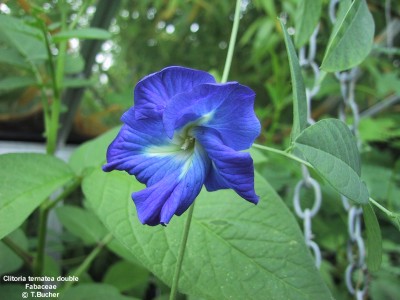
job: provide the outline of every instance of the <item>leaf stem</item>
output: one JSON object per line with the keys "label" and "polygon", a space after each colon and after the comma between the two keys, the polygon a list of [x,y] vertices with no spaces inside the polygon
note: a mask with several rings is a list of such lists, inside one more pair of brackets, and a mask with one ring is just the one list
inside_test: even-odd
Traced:
{"label": "leaf stem", "polygon": [[[287,152],[274,148],[253,143],[253,147],[256,148],[275,153],[286,157],[303,164],[310,168],[315,170],[315,169],[310,163]],[[369,202],[373,204],[390,218],[395,219],[398,223],[400,229],[400,216],[397,214],[387,209],[380,204],[375,200],[373,198],[369,197]]]}
{"label": "leaf stem", "polygon": [[[57,137],[59,125],[59,119],[61,111],[61,93],[63,81],[65,64],[66,53],[67,47],[67,41],[61,41],[59,45],[59,54],[57,58],[56,65],[55,73],[52,73],[53,89],[53,94],[54,98],[51,107],[51,111],[50,120],[47,139],[47,153],[52,155],[56,151],[57,145]],[[65,2],[62,0],[59,3],[61,11],[61,29],[65,31],[67,27],[66,20],[66,13]],[[51,57],[48,59],[52,59]]]}
{"label": "leaf stem", "polygon": [[287,152],[274,148],[266,146],[261,145],[254,143],[253,146],[254,148],[258,148],[259,149],[264,150],[278,154],[286,157],[305,165],[310,168],[313,169],[315,169],[310,163]]}
{"label": "leaf stem", "polygon": [[9,237],[7,236],[2,239],[2,242],[6,245],[17,255],[24,261],[27,266],[32,267],[33,257],[33,256],[23,249],[17,244]]}
{"label": "leaf stem", "polygon": [[384,207],[379,203],[375,200],[373,198],[369,197],[369,201],[374,205],[388,216],[392,218],[395,217],[395,214]]}
{"label": "leaf stem", "polygon": [[76,177],[64,190],[57,198],[51,201],[49,199],[40,206],[39,211],[39,218],[38,241],[37,252],[36,257],[33,264],[33,272],[35,276],[41,276],[43,271],[46,239],[47,231],[47,222],[49,211],[60,201],[65,198],[71,193],[79,186],[81,182],[81,178]]}
{"label": "leaf stem", "polygon": [[78,22],[81,18],[81,17],[88,7],[93,4],[94,0],[90,0],[92,1],[87,1],[83,2],[74,20],[72,20],[72,21],[68,27],[68,30],[73,30],[76,26]]}
{"label": "leaf stem", "polygon": [[75,177],[71,183],[67,186],[65,188],[63,192],[53,200],[49,200],[44,203],[44,208],[48,210],[52,209],[58,202],[64,199],[70,194],[77,189],[80,185],[82,181],[82,178],[78,177]]}
{"label": "leaf stem", "polygon": [[240,12],[241,0],[237,0],[235,9],[233,25],[231,34],[230,39],[227,55],[223,73],[221,81],[221,83],[223,83],[227,82],[228,77],[233,57],[234,49],[239,26],[240,16]]}
{"label": "leaf stem", "polygon": [[169,300],[175,300],[177,294],[178,286],[182,264],[186,248],[189,232],[190,227],[193,214],[194,206],[194,202],[189,209],[188,211],[188,215],[186,220],[183,234],[182,239],[179,250],[177,259],[177,263],[175,269],[171,288]]}
{"label": "leaf stem", "polygon": [[46,238],[47,229],[48,211],[49,210],[45,209],[45,208],[44,203],[40,206],[39,213],[39,222],[38,239],[37,254],[33,264],[33,274],[36,276],[41,276],[43,271],[44,265],[45,248]]}
{"label": "leaf stem", "polygon": [[[93,261],[98,255],[104,247],[105,246],[113,239],[113,235],[109,232],[97,245],[89,254],[85,259],[79,266],[72,275],[79,278],[82,274],[84,272],[88,269],[90,265]],[[62,291],[63,293],[71,287],[75,282],[76,281],[69,281],[63,286]]]}

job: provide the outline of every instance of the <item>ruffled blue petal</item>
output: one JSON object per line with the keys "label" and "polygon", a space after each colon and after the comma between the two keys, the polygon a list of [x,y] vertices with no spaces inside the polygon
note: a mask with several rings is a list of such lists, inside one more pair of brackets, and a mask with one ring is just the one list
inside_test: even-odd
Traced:
{"label": "ruffled blue petal", "polygon": [[134,92],[135,114],[136,119],[139,119],[155,117],[160,117],[170,99],[174,96],[180,93],[189,91],[199,84],[208,83],[214,83],[215,81],[214,77],[206,72],[177,66],[169,67],[145,77],[136,85]]}
{"label": "ruffled blue petal", "polygon": [[215,129],[219,133],[222,140],[225,145],[235,150],[243,150],[249,148],[260,133],[260,124],[254,112],[254,101],[255,95],[253,91],[249,88],[234,82],[223,84],[202,84],[194,88],[188,92],[179,94],[172,98],[167,105],[163,114],[163,121],[165,130],[170,138],[173,136],[174,131],[190,123]]}
{"label": "ruffled blue petal", "polygon": [[162,123],[160,119],[148,119],[134,120],[134,109],[131,109],[123,115],[122,119],[125,123],[122,127],[118,135],[108,148],[107,155],[107,164],[103,166],[103,171],[121,170],[125,171],[132,175],[135,175],[138,181],[150,185],[161,180],[167,175],[175,170],[179,169],[191,154],[190,151],[183,151],[181,148],[182,141],[178,139],[169,139],[164,132]]}
{"label": "ruffled blue petal", "polygon": [[254,170],[253,161],[249,153],[236,151],[225,145],[219,133],[214,129],[203,127],[198,127],[194,129],[196,140],[199,141],[204,148],[212,162],[212,167],[205,182],[207,190],[212,191],[229,188],[234,190],[238,195],[247,200],[254,203],[258,203],[259,198],[256,194],[254,188]]}
{"label": "ruffled blue petal", "polygon": [[207,156],[201,146],[197,145],[193,154],[182,164],[178,170],[171,172],[161,180],[149,186],[145,189],[132,194],[132,198],[136,206],[139,220],[144,224],[151,225],[156,225],[160,224],[164,225],[168,224],[173,215],[181,215],[193,202],[201,190],[203,184],[210,167],[210,162]]}

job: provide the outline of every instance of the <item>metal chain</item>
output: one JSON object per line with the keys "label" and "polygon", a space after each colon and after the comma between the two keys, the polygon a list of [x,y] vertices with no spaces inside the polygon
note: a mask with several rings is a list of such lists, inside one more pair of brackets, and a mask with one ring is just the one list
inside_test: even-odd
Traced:
{"label": "metal chain", "polygon": [[[318,212],[321,206],[322,199],[320,186],[318,182],[311,177],[307,168],[303,164],[302,169],[302,178],[296,185],[293,200],[295,212],[299,218],[303,219],[303,228],[306,246],[307,245],[315,258],[315,265],[319,268],[321,264],[321,252],[317,243],[313,240],[314,236],[312,229],[312,219]],[[306,47],[302,47],[299,52],[299,63],[302,69],[308,71],[311,69],[314,79],[312,88],[306,87],[307,111],[307,120],[310,125],[315,123],[311,116],[311,111],[312,99],[318,92],[320,88],[319,81],[320,72],[318,65],[315,61],[315,57],[317,48],[316,40],[320,26],[318,25],[310,38],[308,45],[307,54],[306,51]],[[301,206],[301,198],[300,194],[302,189],[311,189],[314,194],[313,203],[309,206],[312,208],[306,208],[303,210]]]}
{"label": "metal chain", "polygon": [[[349,239],[347,245],[347,255],[348,265],[345,272],[345,283],[350,294],[354,295],[357,300],[363,300],[368,288],[368,277],[365,258],[365,245],[362,236],[362,208],[352,205],[346,197],[342,196],[342,202],[344,207],[348,214],[348,229]],[[358,106],[355,99],[355,90],[356,82],[360,72],[357,67],[347,71],[334,73],[339,82],[343,103],[340,105],[338,114],[340,119],[348,124],[356,139],[358,148],[361,149],[361,141],[359,137],[358,128],[360,117]],[[329,15],[332,23],[336,22],[336,7],[340,0],[331,0],[329,6]],[[352,118],[352,122],[350,125],[347,119],[347,112],[350,111]]]}
{"label": "metal chain", "polygon": [[392,17],[391,16],[391,0],[386,0],[385,3],[385,12],[386,30],[386,46],[389,48],[393,47],[393,41],[394,37],[393,30],[391,22]]}

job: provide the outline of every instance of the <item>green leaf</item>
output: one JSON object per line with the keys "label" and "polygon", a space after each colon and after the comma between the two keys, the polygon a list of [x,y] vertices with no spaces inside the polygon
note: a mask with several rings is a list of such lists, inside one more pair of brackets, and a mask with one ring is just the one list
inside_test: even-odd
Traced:
{"label": "green leaf", "polygon": [[83,284],[80,284],[71,288],[64,293],[61,294],[59,300],[85,300],[89,299],[104,300],[111,300],[109,299],[118,300],[138,300],[137,298],[129,297],[121,295],[118,290],[114,287],[106,284],[87,283]]}
{"label": "green leaf", "polygon": [[23,57],[17,52],[11,49],[0,49],[0,62],[6,64],[21,68],[29,68],[29,66],[25,61]]}
{"label": "green leaf", "polygon": [[68,40],[73,38],[84,39],[94,39],[103,40],[110,39],[112,35],[111,34],[111,33],[103,29],[95,28],[81,28],[79,29],[62,31],[54,35],[53,38],[54,42],[59,42],[64,40]]}
{"label": "green leaf", "polygon": [[64,185],[74,177],[74,174],[66,163],[59,159],[49,155],[28,153],[14,153],[8,154],[0,155],[0,233],[0,239],[20,226],[23,222],[32,212],[39,205],[58,188]]}
{"label": "green leaf", "polygon": [[80,54],[74,54],[72,55],[67,55],[66,58],[64,73],[67,74],[75,74],[80,73],[84,70],[85,62],[83,58]]}
{"label": "green leaf", "polygon": [[83,242],[87,245],[97,244],[107,233],[107,231],[99,220],[96,215],[86,210],[76,206],[64,205],[55,209],[56,213],[59,220],[67,230],[76,236],[82,239]]}
{"label": "green leaf", "polygon": [[281,19],[280,21],[281,27],[283,31],[286,48],[288,55],[291,77],[293,93],[293,121],[292,132],[291,137],[292,141],[296,139],[301,132],[306,128],[307,124],[307,103],[306,96],[305,87],[298,60],[295,49],[288,33]]}
{"label": "green leaf", "polygon": [[[210,193],[203,190],[197,198],[180,281],[180,290],[184,293],[211,299],[272,299],[280,295],[286,299],[332,299],[331,295],[322,281],[304,241],[296,221],[283,202],[266,181],[257,174],[255,178],[257,192],[260,197],[260,203],[256,206],[248,203],[231,190],[223,190]],[[178,250],[183,230],[186,214],[181,217],[174,217],[167,227],[151,227],[142,225],[138,220],[131,197],[132,192],[144,188],[131,176],[122,172],[105,173],[100,170],[95,170],[83,180],[83,191],[92,208],[112,233],[143,265],[167,284],[171,284]]]}
{"label": "green leaf", "polygon": [[77,175],[81,176],[86,169],[93,168],[100,168],[102,164],[104,164],[106,160],[106,152],[108,146],[116,136],[120,128],[120,126],[111,130],[92,140],[85,143],[76,149],[72,154],[69,161],[71,168],[75,171]]}
{"label": "green leaf", "polygon": [[42,33],[36,28],[28,25],[21,20],[4,14],[0,14],[0,40],[6,43],[16,49],[25,59],[30,60],[43,60],[47,59],[47,52],[44,41]]}
{"label": "green leaf", "polygon": [[0,92],[6,92],[21,88],[28,87],[26,86],[36,85],[36,81],[35,78],[31,77],[19,77],[14,76],[10,77],[7,77],[1,80],[0,81]]}
{"label": "green leaf", "polygon": [[254,164],[258,164],[263,163],[268,161],[268,159],[263,153],[263,152],[256,148],[252,147],[249,150],[249,152],[253,160],[253,161]]}
{"label": "green leaf", "polygon": [[[10,274],[16,271],[23,266],[23,260],[17,255],[6,245],[0,240],[0,275]],[[8,235],[9,238],[22,249],[26,251],[28,250],[28,241],[23,231],[19,229],[15,230],[15,231]]]}
{"label": "green leaf", "polygon": [[121,292],[131,290],[138,287],[142,295],[147,287],[150,273],[144,268],[126,261],[119,261],[110,267],[107,272],[104,276],[103,282],[115,286]]}
{"label": "green leaf", "polygon": [[368,203],[369,196],[367,188],[360,178],[361,171],[360,158],[355,139],[346,124],[336,119],[324,119],[307,128],[303,132],[295,141],[294,145],[296,150],[300,151],[304,157],[316,170],[335,190],[357,203],[362,204]]}
{"label": "green leaf", "polygon": [[[375,27],[373,18],[369,10],[365,0],[354,0],[350,5],[343,17],[339,16],[335,24],[327,46],[321,67],[324,71],[331,72],[346,70],[351,68],[359,64],[365,59],[372,49]],[[347,7],[348,4],[345,0],[343,5]]]}
{"label": "green leaf", "polygon": [[322,1],[320,0],[301,0],[298,4],[295,19],[295,27],[296,31],[295,36],[295,44],[297,48],[300,48],[306,44],[316,27],[318,22],[321,15]]}
{"label": "green leaf", "polygon": [[367,238],[367,264],[368,268],[371,272],[375,272],[379,270],[382,260],[382,239],[379,224],[374,211],[370,203],[362,206],[363,210],[364,222],[365,222]]}

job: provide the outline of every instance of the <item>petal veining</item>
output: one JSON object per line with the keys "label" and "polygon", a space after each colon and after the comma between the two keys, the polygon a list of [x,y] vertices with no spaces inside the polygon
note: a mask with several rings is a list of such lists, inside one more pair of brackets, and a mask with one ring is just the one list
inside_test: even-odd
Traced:
{"label": "petal veining", "polygon": [[234,82],[223,84],[201,84],[189,92],[179,94],[172,98],[165,109],[163,116],[163,121],[166,132],[171,137],[176,130],[190,123],[215,129],[219,132],[225,145],[235,150],[241,150],[248,149],[260,133],[260,124],[254,112],[254,92],[249,88]]}
{"label": "petal veining", "polygon": [[209,170],[210,162],[204,151],[200,145],[196,146],[193,154],[175,171],[171,172],[163,178],[152,185],[148,185],[146,189],[133,193],[132,198],[137,208],[139,220],[144,224],[153,225],[161,224],[165,225],[168,224],[173,215],[181,215],[189,207],[200,192],[206,176]]}
{"label": "petal veining", "polygon": [[135,113],[136,119],[148,118],[161,116],[166,106],[172,97],[178,94],[192,90],[197,85],[205,83],[214,83],[215,81],[214,77],[207,72],[176,66],[172,66],[155,73],[149,75],[143,78],[136,86],[134,91]]}
{"label": "petal veining", "polygon": [[236,151],[225,145],[220,137],[219,133],[214,129],[203,127],[198,127],[195,131],[196,139],[201,143],[212,162],[212,166],[205,183],[207,190],[212,191],[229,188],[232,189],[243,198],[254,203],[258,203],[259,198],[256,194],[254,188],[254,170],[253,161],[249,153],[245,152]]}

